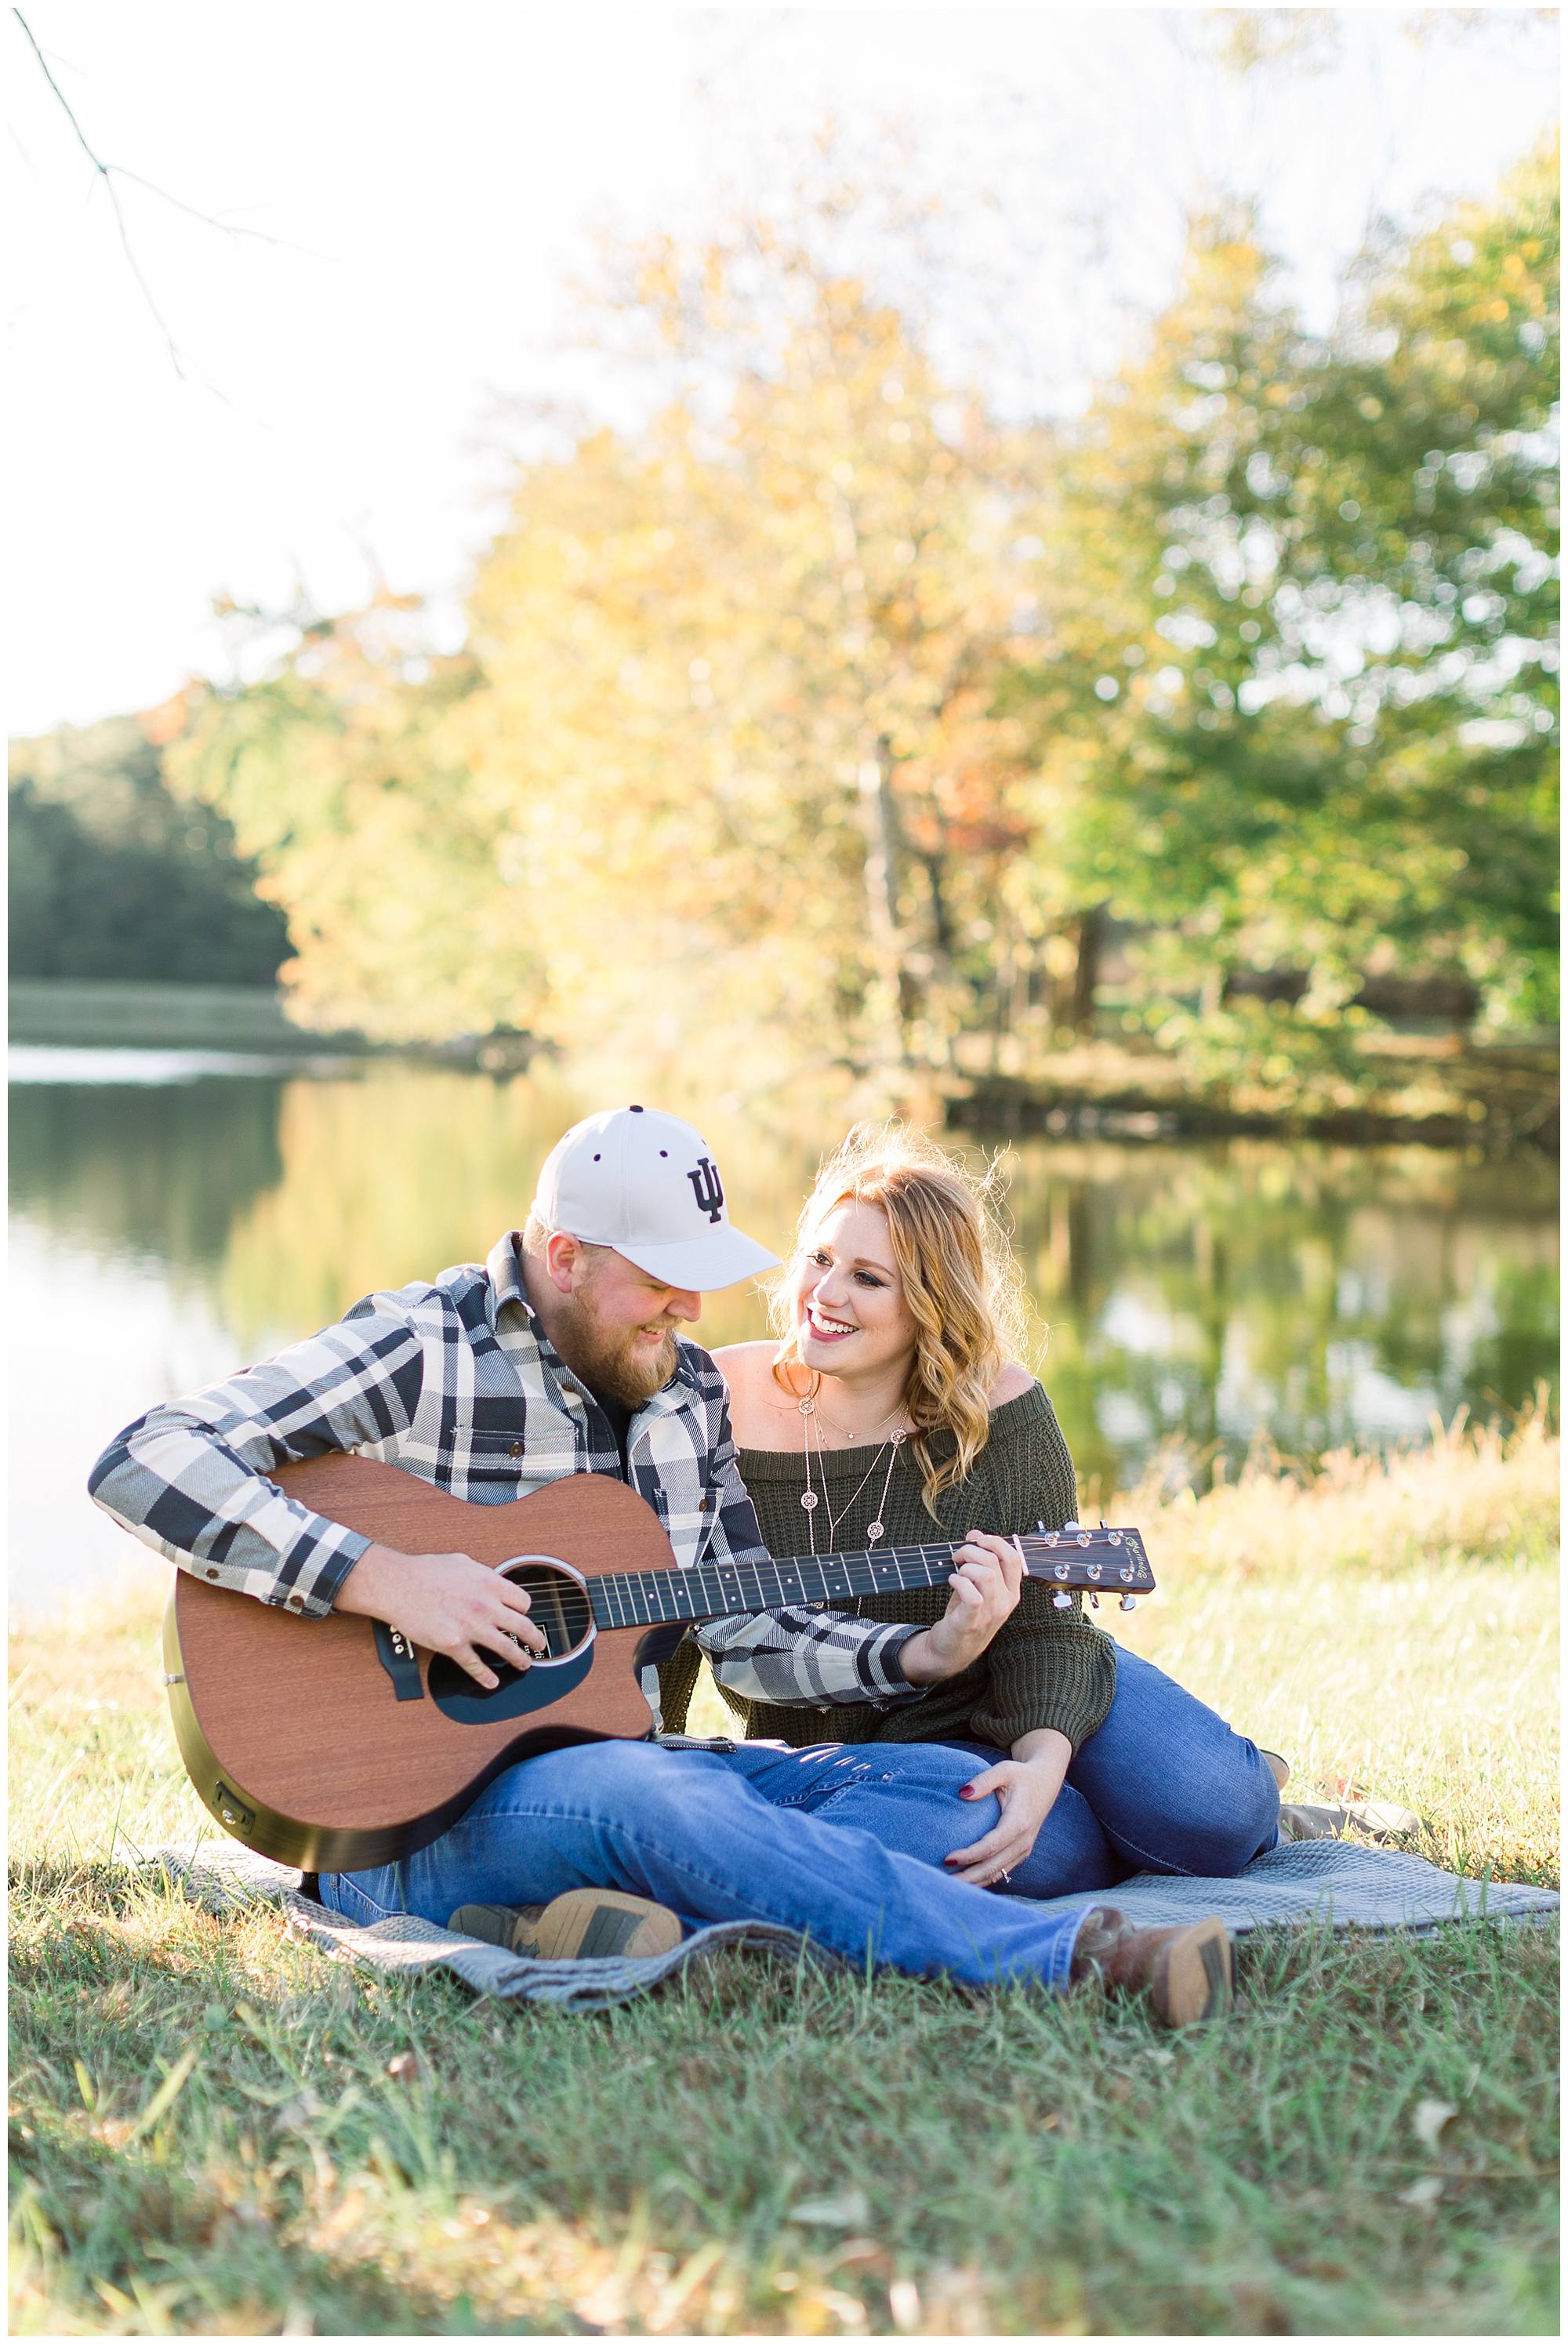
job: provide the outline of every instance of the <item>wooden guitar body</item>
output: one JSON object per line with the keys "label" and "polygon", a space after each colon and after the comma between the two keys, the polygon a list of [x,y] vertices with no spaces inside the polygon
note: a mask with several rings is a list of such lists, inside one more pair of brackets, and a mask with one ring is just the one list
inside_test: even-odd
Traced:
{"label": "wooden guitar body", "polygon": [[608,1573],[680,1569],[655,1513],[623,1484],[602,1475],[575,1474],[513,1503],[491,1507],[459,1500],[391,1466],[337,1454],[280,1470],[271,1478],[300,1503],[404,1553],[463,1552],[493,1568],[525,1556],[551,1558],[555,1566],[535,1598],[535,1615],[569,1655],[502,1675],[501,1693],[491,1701],[445,1657],[413,1649],[369,1618],[339,1612],[310,1621],[177,1571],[164,1624],[165,1671],[180,1753],[203,1803],[229,1834],[264,1855],[309,1870],[353,1870],[389,1862],[436,1839],[505,1766],[536,1752],[594,1739],[645,1737],[653,1723],[634,1664],[646,1627],[595,1627],[574,1589]]}

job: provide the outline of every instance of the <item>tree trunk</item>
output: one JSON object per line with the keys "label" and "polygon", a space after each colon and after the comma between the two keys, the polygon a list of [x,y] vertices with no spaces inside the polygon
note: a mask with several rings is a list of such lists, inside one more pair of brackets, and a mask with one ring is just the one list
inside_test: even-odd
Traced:
{"label": "tree trunk", "polygon": [[907,1062],[906,1035],[914,980],[904,965],[898,907],[899,834],[891,783],[892,761],[890,742],[883,735],[858,768],[858,783],[866,821],[865,885],[868,930],[877,964],[877,1002],[873,1021],[881,1029],[886,1056],[900,1066]]}
{"label": "tree trunk", "polygon": [[1108,920],[1108,904],[1103,902],[1084,912],[1077,921],[1077,958],[1068,1005],[1068,1021],[1074,1031],[1086,1034],[1093,1031],[1097,995]]}
{"label": "tree trunk", "polygon": [[946,857],[941,850],[932,850],[920,857],[927,874],[930,893],[933,944],[939,964],[945,975],[950,971],[955,938],[946,902],[944,874]]}

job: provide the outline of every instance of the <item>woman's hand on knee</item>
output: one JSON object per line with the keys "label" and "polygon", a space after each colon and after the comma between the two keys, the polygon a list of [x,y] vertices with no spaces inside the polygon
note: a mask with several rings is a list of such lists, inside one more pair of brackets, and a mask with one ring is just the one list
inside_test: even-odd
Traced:
{"label": "woman's hand on knee", "polygon": [[971,1847],[956,1851],[946,1859],[946,1868],[972,1885],[986,1887],[997,1884],[1027,1858],[1060,1791],[1072,1753],[1071,1744],[1060,1734],[1047,1729],[1027,1738],[1033,1746],[1032,1755],[1003,1761],[976,1775],[958,1793],[966,1800],[996,1795],[1001,1808],[1000,1821]]}

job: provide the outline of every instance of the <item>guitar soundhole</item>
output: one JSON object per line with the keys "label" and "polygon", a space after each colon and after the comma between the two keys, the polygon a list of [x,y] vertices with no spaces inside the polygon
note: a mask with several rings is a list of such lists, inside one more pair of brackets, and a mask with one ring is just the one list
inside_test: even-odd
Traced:
{"label": "guitar soundhole", "polygon": [[501,1574],[522,1589],[530,1600],[530,1616],[547,1639],[549,1661],[561,1661],[574,1654],[587,1639],[593,1624],[588,1592],[578,1580],[545,1562],[530,1559],[501,1567]]}
{"label": "guitar soundhole", "polygon": [[587,1590],[572,1574],[545,1558],[526,1557],[501,1567],[502,1574],[521,1587],[530,1597],[530,1616],[547,1639],[548,1652],[534,1657],[529,1668],[519,1670],[485,1650],[500,1681],[494,1687],[482,1687],[447,1654],[433,1654],[429,1672],[430,1692],[438,1708],[458,1722],[477,1724],[526,1714],[550,1706],[581,1683],[592,1666],[594,1623]]}

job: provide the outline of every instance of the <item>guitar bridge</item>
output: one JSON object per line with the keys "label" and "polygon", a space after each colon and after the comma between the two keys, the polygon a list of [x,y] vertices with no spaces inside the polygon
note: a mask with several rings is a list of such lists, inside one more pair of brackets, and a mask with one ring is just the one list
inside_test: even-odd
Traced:
{"label": "guitar bridge", "polygon": [[417,1652],[410,1639],[386,1622],[375,1622],[374,1636],[378,1657],[392,1682],[398,1702],[424,1698]]}

